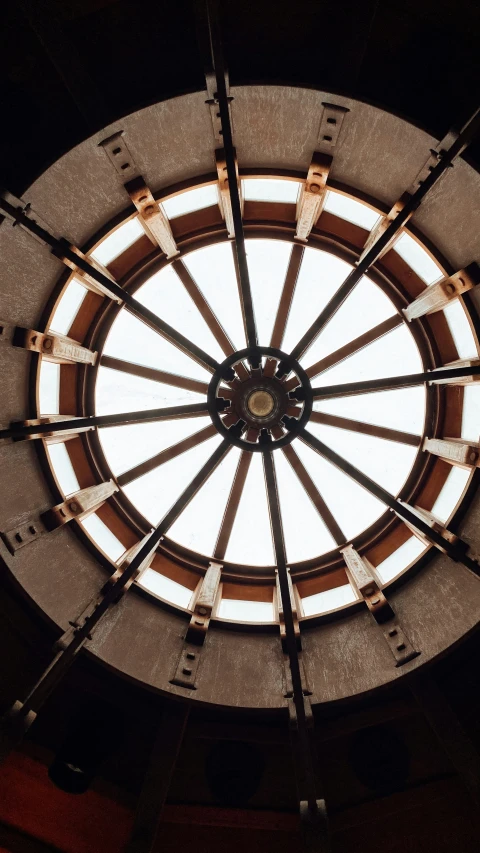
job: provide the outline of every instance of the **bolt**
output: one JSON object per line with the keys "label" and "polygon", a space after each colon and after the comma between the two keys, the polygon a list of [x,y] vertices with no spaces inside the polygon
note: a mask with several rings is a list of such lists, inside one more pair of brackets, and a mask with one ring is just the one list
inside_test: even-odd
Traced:
{"label": "bolt", "polygon": [[207,611],[205,607],[199,607],[198,612],[199,614],[203,616],[207,614]]}
{"label": "bolt", "polygon": [[392,637],[396,636],[397,632],[397,629],[395,628],[393,628],[388,631],[389,636]]}
{"label": "bolt", "polygon": [[371,600],[372,605],[377,605],[380,601],[381,600],[377,597],[376,597]]}
{"label": "bolt", "polygon": [[315,194],[319,193],[321,188],[318,184],[312,183],[314,184],[310,184],[310,192],[311,192]]}
{"label": "bolt", "polygon": [[189,660],[194,660],[195,658],[195,653],[191,652],[188,652],[187,651],[186,656]]}
{"label": "bolt", "polygon": [[190,668],[186,667],[185,666],[182,670],[183,674],[190,676],[192,675],[192,671]]}
{"label": "bolt", "polygon": [[153,204],[149,204],[144,208],[144,212],[148,214],[152,213],[155,209],[155,207]]}
{"label": "bolt", "polygon": [[52,347],[52,340],[47,338],[45,340],[43,344],[43,348],[46,350],[50,350]]}
{"label": "bolt", "polygon": [[406,643],[402,642],[398,644],[396,648],[397,648],[398,651],[402,651],[405,650],[405,644]]}
{"label": "bolt", "polygon": [[75,513],[79,511],[79,505],[75,502],[73,501],[68,504],[68,507],[71,512]]}
{"label": "bolt", "polygon": [[478,457],[478,453],[476,451],[472,451],[469,455],[469,460],[471,463],[475,463],[476,462]]}

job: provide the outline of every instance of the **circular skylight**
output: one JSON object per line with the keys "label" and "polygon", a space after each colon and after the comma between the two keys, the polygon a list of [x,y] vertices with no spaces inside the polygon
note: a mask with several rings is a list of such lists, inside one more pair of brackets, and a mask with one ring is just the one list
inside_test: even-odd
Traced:
{"label": "circular skylight", "polygon": [[[415,341],[388,294],[365,276],[299,360],[298,372],[309,374],[304,381],[326,390],[324,395],[314,401],[311,413],[298,390],[303,385],[292,364],[281,377],[281,356],[275,358],[267,349],[289,353],[344,281],[352,266],[327,251],[305,247],[279,346],[276,318],[292,256],[297,247],[285,239],[247,239],[247,255],[260,354],[259,364],[235,355],[245,349],[246,343],[231,244],[217,243],[182,255],[182,269],[193,279],[234,349],[214,392],[219,413],[213,418],[206,412],[182,419],[105,428],[98,432],[108,465],[127,498],[152,526],[158,523],[228,433],[234,440],[224,458],[169,530],[168,538],[190,550],[215,559],[223,520],[233,485],[242,476],[244,484],[223,558],[229,563],[267,567],[275,564],[262,462],[261,442],[269,442],[274,458],[289,563],[320,557],[369,528],[385,511],[385,505],[308,446],[295,433],[295,422],[303,417],[310,433],[396,496],[412,470],[424,430],[425,392],[424,386],[346,396],[334,388],[344,383],[422,372],[423,364]],[[107,335],[96,380],[96,414],[110,414],[205,402],[212,375],[206,368],[124,308],[117,315]],[[210,325],[192,300],[174,264],[158,270],[136,291],[135,298],[221,365],[226,358]]]}

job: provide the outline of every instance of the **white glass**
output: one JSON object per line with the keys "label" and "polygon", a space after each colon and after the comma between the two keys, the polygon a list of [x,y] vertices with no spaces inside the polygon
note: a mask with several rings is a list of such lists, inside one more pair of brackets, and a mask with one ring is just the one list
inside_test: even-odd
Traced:
{"label": "white glass", "polygon": [[447,523],[463,495],[465,489],[470,478],[471,471],[457,466],[452,466],[447,478],[431,510],[432,513],[440,522]]}
{"label": "white glass", "polygon": [[439,265],[435,262],[424,248],[412,237],[408,233],[403,233],[395,243],[394,249],[418,275],[421,279],[422,278],[429,286],[445,276]]}
{"label": "white glass", "polygon": [[148,568],[142,574],[137,583],[141,586],[163,599],[184,609],[188,609],[192,596],[192,591],[186,587],[160,574],[152,569]]}
{"label": "white glass", "polygon": [[49,362],[42,359],[40,367],[39,396],[39,403],[40,415],[44,416],[46,415],[59,414],[60,367],[60,365],[53,362]]}
{"label": "white glass", "polygon": [[227,549],[225,559],[228,561],[250,565],[273,565],[275,561],[271,533],[268,507],[261,453],[252,453],[252,458]]}
{"label": "white glass", "polygon": [[259,343],[265,346],[269,346],[274,323],[282,291],[292,247],[289,243],[275,240],[251,239],[246,241],[246,249],[253,303]]}
{"label": "white glass", "polygon": [[218,616],[222,618],[234,621],[251,622],[275,622],[273,602],[265,602],[245,600],[227,599],[222,598],[218,611]]}
{"label": "white glass", "polygon": [[138,218],[133,218],[117,228],[112,234],[107,237],[98,245],[94,251],[90,253],[93,258],[103,265],[107,265],[113,260],[121,254],[131,245],[146,233],[145,232]]}
{"label": "white glass", "polygon": [[446,306],[443,310],[458,353],[459,358],[476,358],[478,355],[474,337],[469,323],[460,299],[455,299]]}
{"label": "white glass", "polygon": [[52,331],[63,335],[67,335],[82,303],[88,290],[74,278],[67,286],[53,315],[49,328]]}
{"label": "white glass", "polygon": [[370,231],[379,219],[379,213],[373,210],[365,204],[359,201],[350,198],[340,193],[332,191],[328,191],[324,207],[325,210]]}
{"label": "white glass", "polygon": [[331,611],[356,601],[356,595],[350,584],[346,584],[341,586],[319,593],[303,598],[302,603],[303,611],[305,616],[311,616]]}
{"label": "white glass", "polygon": [[64,496],[70,495],[80,489],[80,486],[71,461],[66,447],[64,443],[58,443],[47,445],[47,452],[52,466],[59,484]]}
{"label": "white glass", "polygon": [[475,382],[471,385],[464,386],[464,394],[462,416],[462,420],[461,437],[474,441],[478,441],[480,436],[480,384]]}
{"label": "white glass", "polygon": [[115,563],[126,551],[125,547],[97,515],[93,513],[80,522],[82,526],[87,532],[99,548]]}
{"label": "white glass", "polygon": [[185,191],[169,199],[162,201],[162,206],[166,216],[170,219],[214,205],[218,203],[218,195],[217,184],[214,184]]}
{"label": "white glass", "polygon": [[[425,388],[420,386],[410,388],[382,391],[359,395],[315,401],[313,406],[315,410],[411,433],[421,435],[425,418],[426,392]],[[315,380],[315,385],[321,386],[323,382],[323,374]]]}
{"label": "white glass", "polygon": [[279,202],[296,203],[302,183],[288,180],[268,179],[260,179],[252,178],[242,180],[244,200],[253,200]]}
{"label": "white glass", "polygon": [[382,583],[385,584],[391,581],[415,561],[426,551],[428,547],[421,540],[414,536],[412,536],[395,551],[381,563],[376,567],[376,571]]}

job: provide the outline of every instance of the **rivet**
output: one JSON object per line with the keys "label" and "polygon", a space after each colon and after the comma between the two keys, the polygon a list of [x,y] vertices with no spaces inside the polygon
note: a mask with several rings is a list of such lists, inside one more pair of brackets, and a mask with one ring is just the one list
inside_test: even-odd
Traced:
{"label": "rivet", "polygon": [[319,193],[321,188],[320,187],[318,184],[313,183],[312,185],[311,183],[309,188],[311,193]]}
{"label": "rivet", "polygon": [[79,510],[79,506],[76,502],[72,501],[72,502],[68,504],[68,508],[69,508],[71,512],[78,512]]}
{"label": "rivet", "polygon": [[365,595],[372,595],[374,591],[373,587],[367,587],[369,588],[365,590]]}
{"label": "rivet", "polygon": [[49,350],[52,348],[52,340],[50,339],[45,339],[43,346],[44,349]]}
{"label": "rivet", "polygon": [[195,622],[196,625],[203,626],[204,624],[204,620],[200,619],[196,619]]}
{"label": "rivet", "polygon": [[151,204],[149,204],[144,208],[145,213],[152,213],[155,209],[155,205]]}
{"label": "rivet", "polygon": [[451,294],[455,292],[455,287],[452,283],[448,283],[450,284],[447,284],[445,289],[447,293]]}
{"label": "rivet", "polygon": [[469,461],[473,463],[477,460],[478,456],[478,454],[476,451],[472,451],[469,455]]}
{"label": "rivet", "polygon": [[371,600],[372,605],[377,605],[380,601],[381,600],[377,597],[376,597]]}
{"label": "rivet", "polygon": [[207,611],[205,607],[199,607],[198,612],[201,615],[206,615],[207,613]]}

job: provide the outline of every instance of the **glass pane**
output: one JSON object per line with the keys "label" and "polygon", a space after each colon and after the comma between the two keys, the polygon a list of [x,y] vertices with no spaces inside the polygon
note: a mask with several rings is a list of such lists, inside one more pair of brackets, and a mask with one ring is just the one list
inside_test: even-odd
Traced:
{"label": "glass pane", "polygon": [[475,340],[462,304],[460,299],[456,299],[447,305],[443,310],[457,350],[459,358],[469,358],[478,356]]}
{"label": "glass pane", "polygon": [[86,295],[87,290],[84,286],[74,279],[68,284],[54,313],[49,328],[53,331],[59,334],[67,335],[82,303]]}
{"label": "glass pane", "polygon": [[150,458],[161,451],[179,442],[183,439],[194,434],[211,423],[209,416],[200,418],[184,419],[152,423],[103,428],[99,429],[99,436],[108,464],[115,476],[129,470],[136,465]]}
{"label": "glass pane", "polygon": [[372,495],[314,451],[301,442],[295,441],[295,448],[316,485],[347,539],[351,539],[370,525],[385,512],[386,507]]}
{"label": "glass pane", "polygon": [[326,252],[306,247],[297,281],[285,333],[284,341],[281,348],[286,352],[290,352],[310,326],[313,321],[334,295],[351,270],[351,266],[338,258]]}
{"label": "glass pane", "polygon": [[221,439],[219,435],[213,437],[202,444],[190,450],[148,473],[124,487],[124,491],[130,500],[152,525],[156,526],[165,515],[188,486],[219,444]]}
{"label": "glass pane", "polygon": [[98,372],[96,386],[96,414],[110,414],[135,411],[197,403],[206,400],[205,396],[183,389],[135,376],[108,368],[100,367]]}
{"label": "glass pane", "polygon": [[218,204],[218,197],[217,184],[214,184],[183,192],[169,199],[162,201],[162,207],[169,220],[185,214],[217,204]]}
{"label": "glass pane", "polygon": [[54,414],[59,414],[59,400],[60,378],[60,365],[55,363],[46,361],[42,359],[40,367],[39,396],[39,403],[40,415],[44,416]]}
{"label": "glass pane", "polygon": [[470,477],[471,471],[455,466],[453,466],[431,510],[432,514],[442,522],[447,523],[462,497]]}
{"label": "glass pane", "polygon": [[350,603],[356,601],[356,595],[350,584],[346,584],[302,599],[302,605],[305,616],[311,616],[331,611]]}
{"label": "glass pane", "polygon": [[240,453],[238,448],[233,447],[171,528],[168,534],[170,538],[186,547],[208,556],[212,556],[225,509],[237,466]]}
{"label": "glass pane", "polygon": [[288,562],[294,562],[309,559],[329,551],[336,547],[335,541],[327,529],[288,461],[281,452],[275,452],[274,456],[282,519]]}
{"label": "glass pane", "polygon": [[464,395],[462,417],[461,437],[473,441],[478,441],[480,436],[480,386],[477,382],[464,387]]}
{"label": "glass pane", "polygon": [[144,323],[125,310],[119,313],[107,337],[104,349],[104,353],[113,357],[193,378],[197,378],[208,382],[211,377],[208,371],[199,365],[191,358],[160,335],[153,331]]}
{"label": "glass pane", "polygon": [[376,284],[364,277],[355,288],[301,359],[302,365],[310,366],[376,326],[397,313],[393,303]]}
{"label": "glass pane", "polygon": [[261,454],[253,452],[252,459],[226,553],[226,560],[249,565],[273,565],[275,561],[270,526],[269,514]]}
{"label": "glass pane", "polygon": [[325,204],[324,209],[342,218],[370,231],[379,219],[379,213],[373,210],[365,204],[334,191],[328,191]]}
{"label": "glass pane", "polygon": [[407,233],[403,233],[399,239],[395,242],[394,249],[406,262],[428,285],[432,284],[442,278],[444,274],[439,266],[431,257],[423,247]]}
{"label": "glass pane", "polygon": [[246,179],[242,181],[244,200],[254,200],[278,202],[296,203],[300,189],[302,185],[300,182],[286,180],[264,179]]}
{"label": "glass pane", "polygon": [[[315,410],[369,423],[416,434],[422,434],[425,416],[426,390],[422,385],[410,388],[377,392],[334,399],[313,402]],[[323,384],[323,375],[315,383],[319,385]]]}
{"label": "glass pane", "polygon": [[213,357],[221,362],[225,357],[219,345],[171,265],[153,275],[136,293],[135,297],[139,302],[147,307],[163,320],[179,331],[186,337]]}
{"label": "glass pane", "polygon": [[258,339],[260,345],[268,346],[269,344],[291,252],[291,244],[282,241],[272,240],[251,240],[246,240],[246,249]]}
{"label": "glass pane", "polygon": [[385,584],[391,581],[426,551],[428,547],[416,537],[412,536],[385,560],[376,567],[376,571],[382,583]]}
{"label": "glass pane", "polygon": [[54,469],[60,488],[65,496],[69,495],[79,490],[80,486],[72,464],[65,444],[61,443],[47,445],[47,451],[51,464]]}
{"label": "glass pane", "polygon": [[96,544],[112,561],[116,562],[125,552],[125,547],[96,514],[91,514],[80,523]]}
{"label": "glass pane", "polygon": [[144,236],[145,232],[138,218],[135,217],[117,228],[110,236],[106,237],[94,251],[90,253],[93,258],[103,265],[107,265],[141,237]]}
{"label": "glass pane", "polygon": [[275,622],[273,602],[264,602],[244,600],[222,599],[219,606],[218,613],[219,617],[235,621],[252,622]]}
{"label": "glass pane", "polygon": [[348,358],[338,365],[321,374],[320,378],[314,382],[316,387],[320,387],[371,379],[377,379],[423,372],[423,366],[418,349],[410,332],[406,326],[401,326]]}
{"label": "glass pane", "polygon": [[232,250],[230,243],[221,243],[200,249],[186,255],[183,260],[189,271],[196,282],[232,341],[236,349],[245,348],[246,343]]}
{"label": "glass pane", "polygon": [[417,455],[417,448],[407,445],[397,443],[347,430],[339,429],[335,427],[318,424],[312,422],[309,426],[309,431],[345,459],[371,478],[375,482],[387,489],[392,494],[397,494],[403,485],[409,473]]}
{"label": "glass pane", "polygon": [[188,609],[192,595],[192,591],[186,587],[160,574],[155,570],[148,568],[142,574],[137,583],[141,586],[163,599],[185,609]]}

